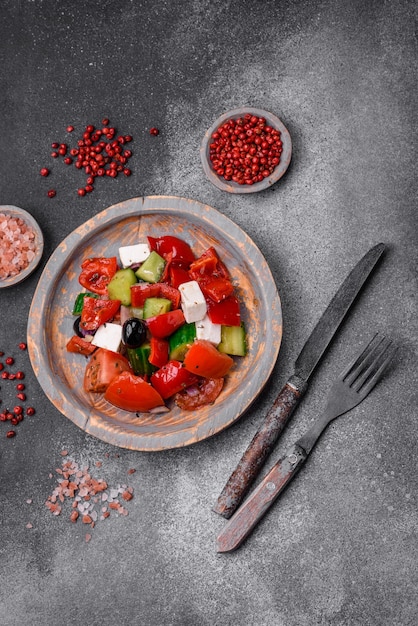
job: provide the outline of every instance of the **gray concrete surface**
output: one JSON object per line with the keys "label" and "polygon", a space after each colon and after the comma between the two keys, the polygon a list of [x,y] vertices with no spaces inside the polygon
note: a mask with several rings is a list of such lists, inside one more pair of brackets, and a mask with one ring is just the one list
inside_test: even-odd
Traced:
{"label": "gray concrete surface", "polygon": [[[18,352],[17,344],[25,338],[28,309],[43,266],[20,287],[0,291],[0,350],[14,355],[25,372],[28,397],[38,412],[18,426],[18,437],[5,439],[6,425],[0,423],[0,624],[4,626],[106,625],[175,626],[411,626],[418,623],[417,476],[417,297],[416,4],[411,1],[208,1],[5,1],[1,3],[0,38],[0,96],[1,102],[0,203],[18,205],[32,212],[44,229],[46,246],[42,265],[64,237],[91,216],[116,202],[141,195],[165,194],[190,197],[216,207],[245,230],[266,256],[281,295],[284,320],[283,342],[274,373],[262,396],[234,426],[209,440],[184,449],[149,454],[118,449],[86,435],[49,403],[32,372],[27,354]],[[377,330],[390,335],[401,347],[395,365],[366,401],[328,429],[303,471],[237,553],[217,555],[214,540],[225,523],[210,508],[291,370],[293,360],[342,279],[367,249],[379,241],[387,242],[389,251],[316,373],[309,390],[269,460],[268,467],[319,414],[335,372]],[[205,131],[219,114],[246,103],[275,112],[289,128],[294,144],[293,160],[286,177],[274,187],[257,195],[226,195],[206,181],[199,160],[199,144]],[[63,136],[69,122],[78,128],[106,117],[134,139],[133,176],[103,183],[86,199],[74,195],[81,178],[75,168],[57,167],[47,182],[39,176],[39,168],[49,163],[50,142]],[[63,448],[80,464],[88,464],[113,485],[127,482],[136,490],[127,517],[115,515],[94,527],[88,544],[83,526],[51,515],[43,504],[53,488]],[[9,386],[0,380],[0,398],[14,403]],[[50,185],[59,191],[52,201],[45,196]],[[147,134],[152,125],[161,129],[158,138]]]}

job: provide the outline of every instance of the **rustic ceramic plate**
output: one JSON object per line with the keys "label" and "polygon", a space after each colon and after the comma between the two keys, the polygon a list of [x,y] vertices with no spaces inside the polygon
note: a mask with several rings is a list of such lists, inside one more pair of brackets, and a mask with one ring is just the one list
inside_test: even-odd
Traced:
{"label": "rustic ceramic plate", "polygon": [[[252,193],[264,190],[276,183],[285,173],[291,161],[292,149],[291,137],[288,130],[280,119],[274,114],[259,108],[249,107],[243,107],[231,110],[221,115],[206,132],[203,138],[200,151],[202,165],[205,173],[208,178],[215,186],[224,191],[237,194]],[[274,170],[271,175],[252,185],[241,185],[233,181],[228,181],[216,173],[211,164],[209,150],[212,135],[226,120],[242,118],[246,113],[259,117],[263,117],[267,120],[268,124],[281,132],[282,150],[280,162]]]}
{"label": "rustic ceramic plate", "polygon": [[[73,231],[57,248],[44,268],[31,304],[28,326],[28,347],[32,366],[44,391],[56,408],[86,432],[102,440],[121,447],[144,451],[156,451],[188,445],[202,440],[217,433],[237,420],[260,393],[270,375],[278,355],[282,334],[282,320],[280,299],[269,268],[262,254],[249,237],[233,222],[213,208],[192,200],[175,197],[153,196],[132,199],[110,207]],[[228,378],[222,393],[214,404],[193,412],[182,411],[177,407],[164,414],[133,414],[118,409],[105,401],[101,395],[84,393],[82,384],[86,361],[85,357],[66,353],[65,345],[73,333],[72,306],[76,296],[81,290],[78,280],[81,262],[88,257],[117,255],[119,247],[146,240],[146,235],[159,236],[171,233],[185,239],[198,255],[211,246],[215,247],[230,271],[242,305],[242,314],[248,334],[248,356],[236,359],[236,365]]]}
{"label": "rustic ceramic plate", "polygon": [[0,288],[9,287],[20,283],[28,277],[37,267],[42,257],[44,246],[43,234],[39,225],[32,215],[24,209],[11,205],[0,205],[0,212],[15,218],[21,218],[33,231],[35,235],[35,239],[36,247],[35,256],[28,266],[17,274],[2,280],[0,278]]}

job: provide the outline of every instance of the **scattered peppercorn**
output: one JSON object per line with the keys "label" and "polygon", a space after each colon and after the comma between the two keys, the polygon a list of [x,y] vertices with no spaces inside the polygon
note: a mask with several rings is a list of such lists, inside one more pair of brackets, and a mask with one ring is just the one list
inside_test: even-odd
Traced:
{"label": "scattered peppercorn", "polygon": [[[123,145],[133,140],[131,135],[122,135],[116,136],[116,128],[109,126],[109,118],[103,118],[101,127],[97,128],[91,124],[87,125],[77,141],[77,147],[70,147],[65,143],[52,142],[53,151],[51,155],[55,159],[62,155],[65,164],[69,165],[74,164],[77,169],[83,169],[89,178],[86,187],[80,187],[77,191],[78,195],[82,197],[94,190],[93,183],[96,177],[108,176],[115,179],[120,172],[129,177],[131,170],[128,175],[125,170],[127,162],[132,155],[132,151],[123,149]],[[50,190],[47,195],[51,198],[55,196],[55,190]],[[75,128],[71,125],[67,127],[67,132],[72,132]],[[47,169],[48,168],[42,168],[41,172]]]}
{"label": "scattered peppercorn", "polygon": [[150,132],[151,135],[156,136],[160,133],[159,132],[158,128],[154,127],[152,127],[149,132]]}

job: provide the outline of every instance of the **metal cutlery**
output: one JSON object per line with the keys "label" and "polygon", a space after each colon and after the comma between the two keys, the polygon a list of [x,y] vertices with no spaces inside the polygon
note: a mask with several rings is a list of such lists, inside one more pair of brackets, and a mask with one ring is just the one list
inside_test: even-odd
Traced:
{"label": "metal cutlery", "polygon": [[228,519],[237,508],[255,479],[290,417],[307,389],[309,380],[312,374],[363,286],[385,249],[385,244],[379,243],[366,253],[349,274],[336,293],[310,335],[295,362],[294,373],[289,379],[275,400],[264,421],[253,438],[219,496],[213,510]]}
{"label": "metal cutlery", "polygon": [[217,538],[217,552],[232,551],[239,547],[272,505],[279,495],[302,467],[320,436],[331,421],[355,407],[365,398],[381,378],[396,350],[391,341],[377,334],[367,346],[341,374],[333,383],[323,415],[317,421],[303,436],[294,443],[285,456],[276,463],[262,481],[231,518]]}

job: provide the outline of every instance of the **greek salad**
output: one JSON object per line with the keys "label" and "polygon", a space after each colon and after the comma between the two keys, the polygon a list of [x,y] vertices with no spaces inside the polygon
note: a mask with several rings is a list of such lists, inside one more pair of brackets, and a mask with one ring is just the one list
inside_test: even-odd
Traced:
{"label": "greek salad", "polygon": [[88,258],[83,261],[78,280],[83,290],[77,296],[73,305],[74,333],[66,344],[67,352],[88,356],[83,385],[87,393],[103,394],[106,400],[120,409],[136,413],[169,411],[171,400],[183,410],[190,411],[215,402],[234,363],[234,357],[245,357],[247,349],[245,328],[241,317],[240,306],[228,269],[213,246],[197,257],[187,242],[175,236],[168,235],[159,237],[147,236],[147,241],[119,248],[118,256]]}

